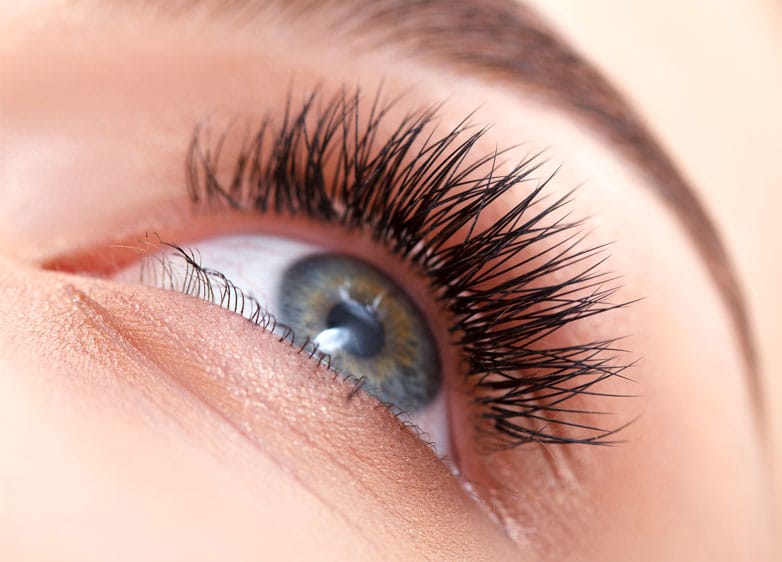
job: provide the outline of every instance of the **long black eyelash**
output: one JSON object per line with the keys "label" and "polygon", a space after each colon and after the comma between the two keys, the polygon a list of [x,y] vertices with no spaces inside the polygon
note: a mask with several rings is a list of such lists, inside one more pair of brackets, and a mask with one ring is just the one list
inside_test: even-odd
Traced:
{"label": "long black eyelash", "polygon": [[[581,222],[561,219],[571,195],[545,202],[543,192],[551,176],[541,181],[534,176],[545,162],[540,155],[531,155],[505,173],[496,172],[504,153],[499,151],[476,158],[472,152],[486,129],[473,130],[467,119],[446,134],[436,135],[436,107],[408,114],[390,136],[381,141],[379,131],[392,105],[375,97],[364,121],[359,110],[359,95],[342,94],[324,101],[316,92],[295,112],[290,101],[278,128],[267,119],[253,137],[246,137],[230,175],[219,177],[225,135],[212,145],[207,128],[196,129],[185,161],[189,196],[196,205],[315,219],[360,232],[426,275],[432,293],[454,319],[450,334],[464,354],[469,379],[474,381],[483,429],[488,423],[499,446],[512,446],[527,442],[611,444],[618,429],[577,422],[576,416],[602,413],[563,406],[572,398],[591,395],[617,396],[600,391],[601,383],[621,375],[629,365],[620,360],[624,355],[612,339],[559,347],[547,345],[549,338],[569,324],[622,306],[610,302],[616,291],[615,280],[602,269],[605,247],[584,247]],[[483,212],[510,191],[523,194],[522,200],[487,227],[480,224]],[[568,272],[567,279],[553,281],[564,271]]]}

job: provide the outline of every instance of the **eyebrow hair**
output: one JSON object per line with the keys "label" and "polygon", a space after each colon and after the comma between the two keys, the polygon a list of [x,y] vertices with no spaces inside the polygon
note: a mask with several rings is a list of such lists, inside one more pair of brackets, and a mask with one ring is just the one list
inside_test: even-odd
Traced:
{"label": "eyebrow hair", "polygon": [[371,48],[391,44],[408,49],[415,58],[469,73],[519,90],[543,103],[559,108],[590,127],[624,155],[648,181],[645,182],[673,213],[687,233],[701,256],[735,326],[740,347],[749,376],[750,392],[757,405],[762,406],[760,380],[749,319],[737,276],[716,228],[696,195],[674,163],[620,93],[599,72],[542,21],[531,9],[514,0],[182,0],[163,5],[157,0],[140,0],[168,13],[181,13],[196,5],[212,4],[213,13],[230,12],[242,18],[249,18],[270,8],[292,18],[322,16],[318,24],[336,32],[369,40]]}

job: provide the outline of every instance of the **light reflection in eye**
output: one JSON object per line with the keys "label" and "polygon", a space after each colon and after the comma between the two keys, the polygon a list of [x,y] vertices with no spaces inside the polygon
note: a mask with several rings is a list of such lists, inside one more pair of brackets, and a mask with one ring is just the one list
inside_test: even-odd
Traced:
{"label": "light reflection in eye", "polygon": [[276,236],[258,235],[228,235],[195,242],[191,257],[187,250],[172,247],[120,272],[119,279],[179,290],[215,303],[237,312],[277,333],[285,335],[299,347],[314,354],[328,354],[331,367],[389,406],[405,420],[411,422],[430,438],[439,454],[445,454],[448,443],[443,377],[438,349],[426,318],[402,288],[391,278],[364,261],[347,255],[330,253],[324,248]]}

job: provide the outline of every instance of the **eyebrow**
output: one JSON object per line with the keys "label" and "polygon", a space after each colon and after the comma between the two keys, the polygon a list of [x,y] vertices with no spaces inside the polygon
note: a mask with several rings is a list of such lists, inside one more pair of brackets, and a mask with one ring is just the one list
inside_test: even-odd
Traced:
{"label": "eyebrow", "polygon": [[702,258],[734,324],[749,376],[750,390],[757,405],[761,405],[761,388],[749,319],[737,276],[715,226],[685,178],[622,95],[590,64],[542,21],[534,12],[515,0],[235,0],[228,2],[209,0],[185,0],[165,7],[156,0],[141,0],[165,12],[181,13],[194,5],[212,4],[215,12],[228,11],[244,19],[270,8],[294,19],[318,17],[317,24],[339,33],[369,41],[369,48],[392,44],[407,50],[416,58],[517,88],[526,95],[567,112],[573,118],[587,125],[618,150],[648,181],[644,182],[670,209],[688,234]]}

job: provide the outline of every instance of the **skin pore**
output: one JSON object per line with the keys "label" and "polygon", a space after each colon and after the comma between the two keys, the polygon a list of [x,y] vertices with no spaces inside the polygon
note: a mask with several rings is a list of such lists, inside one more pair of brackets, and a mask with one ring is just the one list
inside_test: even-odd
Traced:
{"label": "skin pore", "polygon": [[[372,44],[335,34],[328,18],[288,12],[276,5],[246,20],[204,8],[164,14],[143,5],[122,10],[43,2],[8,15],[2,23],[2,120],[0,124],[0,288],[0,411],[3,458],[0,468],[0,549],[14,559],[72,558],[307,559],[619,559],[773,559],[770,535],[773,495],[768,451],[774,436],[753,392],[753,380],[739,326],[706,259],[679,217],[651,187],[654,180],[591,126],[560,107],[488,76],[481,77],[407,53],[394,44]],[[617,302],[639,301],[612,314],[609,323],[598,316],[579,326],[594,339],[626,337],[622,345],[640,360],[628,374],[635,382],[610,381],[610,390],[638,396],[611,402],[595,396],[589,407],[613,411],[618,425],[634,419],[615,447],[529,445],[487,455],[472,451],[468,437],[456,437],[464,486],[418,437],[362,392],[347,400],[352,388],[274,337],[224,310],[173,292],[58,271],[53,265],[155,232],[172,241],[188,242],[237,227],[237,222],[193,219],[183,184],[183,160],[194,126],[208,118],[218,126],[238,118],[257,119],[282,112],[288,95],[297,100],[316,87],[328,94],[360,87],[370,99],[381,85],[389,98],[400,98],[389,118],[391,125],[408,111],[443,102],[437,121],[448,131],[473,111],[472,122],[491,125],[478,153],[525,143],[518,154],[547,148],[547,172],[563,165],[547,189],[555,198],[581,185],[570,208],[579,217],[588,217],[587,241],[594,245],[612,242],[608,268],[622,279]],[[457,403],[450,416],[454,431],[469,434],[469,422]]]}

